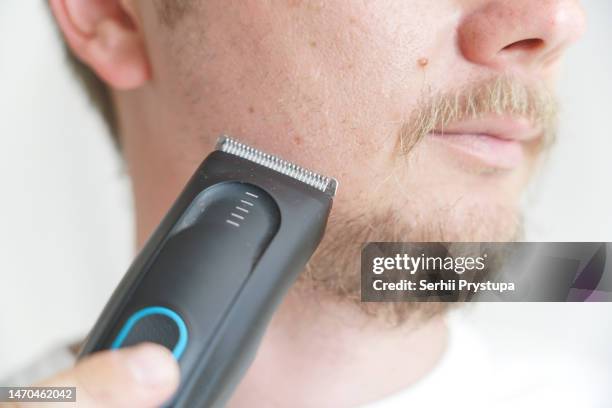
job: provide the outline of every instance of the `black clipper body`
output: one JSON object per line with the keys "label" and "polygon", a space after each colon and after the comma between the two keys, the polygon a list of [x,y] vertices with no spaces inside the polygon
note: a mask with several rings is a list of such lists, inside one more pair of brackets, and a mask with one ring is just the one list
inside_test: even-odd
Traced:
{"label": "black clipper body", "polygon": [[131,266],[103,311],[81,350],[80,357],[96,351],[127,346],[146,341],[162,344],[172,351],[180,366],[182,383],[169,405],[176,407],[211,407],[224,406],[252,360],[262,335],[274,311],[317,247],[323,235],[336,187],[336,180],[313,173],[273,156],[261,152],[226,137],[221,137],[215,151],[206,158]]}

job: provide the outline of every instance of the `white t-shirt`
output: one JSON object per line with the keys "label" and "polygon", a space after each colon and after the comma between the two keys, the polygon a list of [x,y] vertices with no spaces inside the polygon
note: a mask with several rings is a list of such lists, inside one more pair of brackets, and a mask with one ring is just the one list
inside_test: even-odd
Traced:
{"label": "white t-shirt", "polygon": [[[440,408],[612,408],[612,374],[594,366],[573,360],[561,353],[547,353],[547,357],[539,356],[536,349],[531,355],[514,356],[510,351],[491,353],[487,342],[460,317],[451,315],[448,320],[449,328],[449,338],[448,347],[438,365],[425,377],[416,384],[381,401],[367,405],[362,408],[410,408],[415,407]],[[62,347],[51,352],[45,357],[10,378],[0,382],[4,385],[18,385],[31,384],[75,363],[74,355],[66,348]]]}
{"label": "white t-shirt", "polygon": [[456,316],[449,318],[449,340],[448,347],[440,362],[427,376],[411,387],[376,403],[368,404],[364,408],[408,408],[412,407],[443,408],[511,408],[608,408],[612,407],[612,379],[610,373],[594,366],[572,360],[562,354],[556,355],[548,353],[546,357],[539,356],[536,349],[532,355],[513,356],[508,353],[499,353],[495,356],[477,332]]}

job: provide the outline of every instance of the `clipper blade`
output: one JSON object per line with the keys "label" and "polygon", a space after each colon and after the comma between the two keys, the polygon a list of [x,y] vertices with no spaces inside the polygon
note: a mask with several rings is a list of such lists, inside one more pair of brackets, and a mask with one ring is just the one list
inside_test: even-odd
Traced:
{"label": "clipper blade", "polygon": [[319,190],[332,197],[335,195],[337,187],[337,180],[311,171],[273,155],[263,152],[238,141],[226,135],[221,135],[217,142],[216,149],[240,157],[276,171],[293,178]]}

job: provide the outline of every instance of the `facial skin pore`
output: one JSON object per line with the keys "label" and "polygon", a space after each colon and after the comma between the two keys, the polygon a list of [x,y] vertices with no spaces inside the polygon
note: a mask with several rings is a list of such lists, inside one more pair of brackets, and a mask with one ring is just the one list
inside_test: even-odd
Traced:
{"label": "facial skin pore", "polygon": [[515,239],[520,228],[519,200],[554,124],[555,104],[550,91],[561,53],[583,32],[584,16],[575,0],[443,0],[325,1],[303,0],[193,0],[178,21],[162,21],[153,1],[52,0],[54,12],[72,49],[111,86],[119,117],[122,149],[133,182],[139,246],[143,244],[200,162],[211,150],[218,135],[226,132],[241,141],[341,181],[327,234],[316,256],[273,320],[255,362],[233,399],[232,406],[249,406],[254,399],[261,406],[350,406],[376,400],[422,379],[437,362],[445,349],[446,327],[440,314],[418,324],[410,318],[397,327],[363,312],[354,301],[359,247],[366,240],[499,241]]}

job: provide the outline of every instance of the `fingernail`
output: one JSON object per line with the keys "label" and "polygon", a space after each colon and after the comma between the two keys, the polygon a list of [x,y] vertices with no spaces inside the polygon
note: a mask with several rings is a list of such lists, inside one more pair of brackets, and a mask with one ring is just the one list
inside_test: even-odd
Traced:
{"label": "fingernail", "polygon": [[161,346],[157,346],[150,344],[143,344],[134,347],[128,350],[127,363],[132,374],[139,383],[146,385],[159,385],[175,381],[176,373],[177,372],[176,363],[169,351],[164,350]]}

